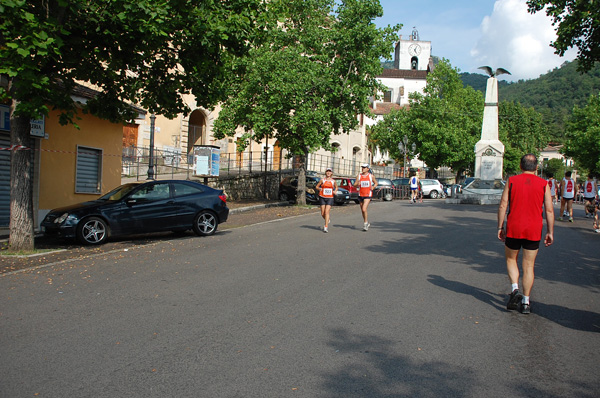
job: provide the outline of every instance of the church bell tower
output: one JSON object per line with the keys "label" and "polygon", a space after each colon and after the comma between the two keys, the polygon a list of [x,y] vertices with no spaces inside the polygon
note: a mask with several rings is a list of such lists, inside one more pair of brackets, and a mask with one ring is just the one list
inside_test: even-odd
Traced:
{"label": "church bell tower", "polygon": [[408,40],[403,40],[401,36],[400,39],[397,43],[395,48],[394,67],[395,69],[406,70],[428,70],[431,56],[431,41],[422,41],[421,42],[417,28],[414,26]]}

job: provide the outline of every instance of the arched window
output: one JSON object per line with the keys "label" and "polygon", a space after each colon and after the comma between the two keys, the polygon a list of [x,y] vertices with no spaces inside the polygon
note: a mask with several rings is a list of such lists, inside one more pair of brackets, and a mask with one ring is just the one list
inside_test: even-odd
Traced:
{"label": "arched window", "polygon": [[416,56],[411,58],[411,69],[414,70],[418,70],[418,58]]}

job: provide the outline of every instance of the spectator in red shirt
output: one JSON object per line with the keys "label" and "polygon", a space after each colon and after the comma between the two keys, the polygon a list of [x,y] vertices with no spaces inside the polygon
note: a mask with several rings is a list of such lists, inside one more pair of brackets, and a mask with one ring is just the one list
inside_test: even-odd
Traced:
{"label": "spectator in red shirt", "polygon": [[[508,274],[511,284],[511,292],[507,306],[508,310],[518,310],[524,314],[529,314],[531,310],[530,300],[529,300],[534,280],[534,265],[542,237],[543,221],[542,213],[546,215],[547,230],[544,240],[545,246],[550,246],[553,242],[554,213],[552,199],[549,186],[545,180],[536,176],[537,160],[534,154],[528,154],[521,157],[520,167],[523,173],[509,178],[504,189],[498,211],[498,239],[505,242],[505,254]],[[521,249],[523,249],[522,264],[523,278],[522,276],[523,293],[519,292],[518,285],[519,277],[518,256]],[[506,227],[504,223],[506,217]]]}

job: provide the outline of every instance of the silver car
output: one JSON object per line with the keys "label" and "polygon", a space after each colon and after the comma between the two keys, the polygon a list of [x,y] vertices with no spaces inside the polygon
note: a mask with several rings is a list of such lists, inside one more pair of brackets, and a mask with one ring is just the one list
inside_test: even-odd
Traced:
{"label": "silver car", "polygon": [[428,196],[433,199],[445,196],[444,186],[436,179],[421,179],[420,181],[422,188],[423,196]]}

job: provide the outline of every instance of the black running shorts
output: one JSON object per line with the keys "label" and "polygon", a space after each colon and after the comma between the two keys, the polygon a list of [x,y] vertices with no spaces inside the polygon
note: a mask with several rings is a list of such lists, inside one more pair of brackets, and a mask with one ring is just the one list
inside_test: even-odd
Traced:
{"label": "black running shorts", "polygon": [[334,202],[334,198],[325,198],[320,196],[319,199],[320,204],[321,206],[326,205],[333,206]]}
{"label": "black running shorts", "polygon": [[512,250],[519,250],[522,248],[525,250],[539,250],[540,241],[533,241],[525,239],[518,239],[506,237],[505,242],[505,246]]}

